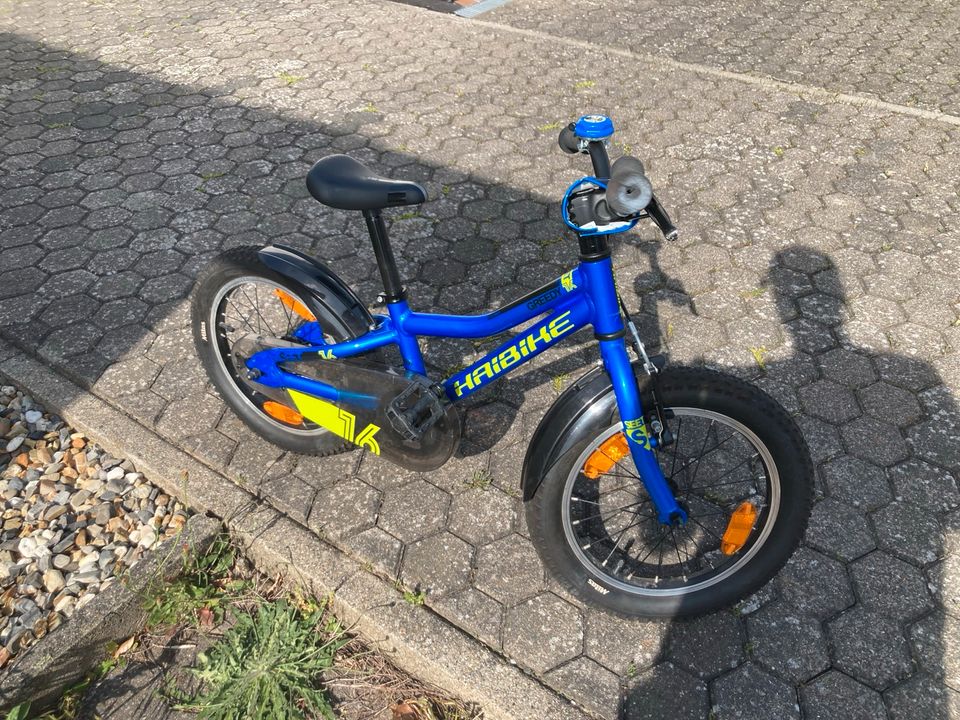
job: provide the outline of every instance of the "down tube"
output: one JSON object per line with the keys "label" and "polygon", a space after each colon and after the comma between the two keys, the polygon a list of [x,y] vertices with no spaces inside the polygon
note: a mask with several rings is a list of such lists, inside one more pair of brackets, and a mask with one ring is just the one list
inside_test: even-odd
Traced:
{"label": "down tube", "polygon": [[493,380],[521,365],[588,323],[591,310],[584,296],[578,296],[574,302],[559,306],[554,312],[529,329],[508,340],[469,367],[452,376],[442,384],[450,401],[460,400],[487,385]]}

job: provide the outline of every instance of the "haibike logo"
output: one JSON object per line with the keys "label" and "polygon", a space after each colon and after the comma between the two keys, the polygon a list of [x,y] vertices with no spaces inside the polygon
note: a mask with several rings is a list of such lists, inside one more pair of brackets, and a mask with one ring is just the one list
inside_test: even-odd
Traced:
{"label": "haibike logo", "polygon": [[596,582],[592,579],[588,578],[587,583],[594,589],[601,594],[605,595],[609,593],[609,590],[605,588]]}
{"label": "haibike logo", "polygon": [[550,321],[547,325],[531,332],[493,358],[476,367],[460,381],[453,383],[457,397],[463,396],[465,390],[473,390],[497,376],[532,353],[550,344],[559,337],[573,330],[574,326],[569,319],[570,311],[566,311]]}
{"label": "haibike logo", "polygon": [[577,287],[573,282],[573,271],[569,271],[561,276],[561,284],[565,291],[569,292]]}

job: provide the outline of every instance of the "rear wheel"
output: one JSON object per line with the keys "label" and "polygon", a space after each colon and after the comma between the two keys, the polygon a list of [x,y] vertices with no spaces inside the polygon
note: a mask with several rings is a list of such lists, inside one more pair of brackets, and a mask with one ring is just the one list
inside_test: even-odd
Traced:
{"label": "rear wheel", "polygon": [[548,472],[527,507],[527,520],[535,543],[546,564],[582,598],[626,615],[670,616],[702,614],[728,605],[761,587],[786,562],[803,535],[812,503],[813,471],[808,450],[795,424],[780,406],[760,390],[733,377],[702,369],[676,368],[661,374],[661,401],[673,414],[667,421],[675,443],[655,451],[667,481],[690,517],[684,525],[661,525],[626,448],[618,416],[603,418],[585,428]]}
{"label": "rear wheel", "polygon": [[[197,352],[211,381],[227,404],[258,435],[281,447],[303,454],[326,455],[342,451],[347,447],[343,439],[302,417],[285,391],[264,386],[248,378],[245,360],[265,348],[306,345],[293,334],[304,323],[318,321],[327,342],[336,343],[355,337],[344,320],[338,317],[299,284],[273,271],[260,262],[256,248],[244,247],[229,251],[213,261],[198,279],[192,296],[192,325]],[[292,370],[303,373],[302,363]]]}

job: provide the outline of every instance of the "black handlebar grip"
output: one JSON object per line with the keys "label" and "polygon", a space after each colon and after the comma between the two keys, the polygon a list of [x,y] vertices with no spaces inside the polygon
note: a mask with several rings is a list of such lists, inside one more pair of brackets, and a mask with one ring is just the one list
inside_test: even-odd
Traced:
{"label": "black handlebar grip", "polygon": [[653,196],[652,185],[645,175],[642,163],[635,158],[627,157],[621,157],[614,164],[611,171],[611,176],[606,189],[606,199],[608,207],[615,213],[623,218],[635,215],[646,208]]}
{"label": "black handlebar grip", "polygon": [[579,152],[579,140],[574,133],[574,124],[572,123],[560,130],[558,139],[558,143],[561,149],[566,153],[571,154],[575,154]]}

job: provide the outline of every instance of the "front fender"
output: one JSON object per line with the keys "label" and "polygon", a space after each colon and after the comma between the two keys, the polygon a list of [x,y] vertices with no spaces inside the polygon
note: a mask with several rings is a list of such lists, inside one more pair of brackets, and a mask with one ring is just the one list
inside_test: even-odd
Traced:
{"label": "front fender", "polygon": [[[591,429],[597,431],[607,428],[614,422],[617,414],[616,398],[608,374],[600,365],[590,370],[564,391],[547,411],[534,432],[525,456],[521,477],[522,494],[525,501],[533,497],[546,474],[557,460]],[[642,394],[647,385],[648,377],[638,361],[633,361],[632,366]]]}
{"label": "front fender", "polygon": [[325,265],[293,248],[282,245],[268,245],[257,252],[261,262],[274,271],[297,282],[309,290],[311,297],[305,299],[311,304],[319,303],[324,311],[324,316],[332,316],[345,326],[339,329],[352,337],[357,337],[368,331],[374,324],[373,318],[358,296],[331,270]]}

